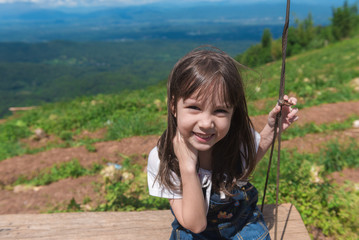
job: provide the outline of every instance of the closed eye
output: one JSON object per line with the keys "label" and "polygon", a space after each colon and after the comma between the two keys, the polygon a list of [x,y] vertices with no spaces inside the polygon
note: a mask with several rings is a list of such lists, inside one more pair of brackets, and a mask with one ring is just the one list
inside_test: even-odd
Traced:
{"label": "closed eye", "polygon": [[228,111],[224,109],[218,109],[214,112],[221,113],[228,113]]}
{"label": "closed eye", "polygon": [[200,108],[196,106],[192,105],[190,106],[189,106],[186,108],[196,110],[200,110]]}

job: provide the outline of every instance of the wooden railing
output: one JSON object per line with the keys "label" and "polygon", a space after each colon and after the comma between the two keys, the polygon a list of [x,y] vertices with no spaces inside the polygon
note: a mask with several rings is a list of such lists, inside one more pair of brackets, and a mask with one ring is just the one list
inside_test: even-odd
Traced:
{"label": "wooden railing", "polygon": [[[169,238],[171,231],[171,224],[173,217],[169,210],[160,210],[156,211],[128,212],[94,212],[42,214],[22,214],[0,215],[0,239],[42,239],[46,240],[61,239],[82,239],[86,240],[97,239],[119,239],[123,240],[132,239],[160,240]],[[306,229],[298,212],[294,206],[290,204],[281,204],[278,210],[278,239],[295,240],[309,240],[310,238]],[[274,239],[274,217],[275,207],[272,205],[266,205],[264,209],[264,216],[269,229],[272,239]]]}

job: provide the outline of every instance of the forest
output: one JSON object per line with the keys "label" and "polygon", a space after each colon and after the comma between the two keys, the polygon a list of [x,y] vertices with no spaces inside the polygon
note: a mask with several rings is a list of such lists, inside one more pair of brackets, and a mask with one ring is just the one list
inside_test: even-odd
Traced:
{"label": "forest", "polygon": [[[281,39],[279,38],[282,26],[278,25],[235,26],[219,24],[211,24],[211,30],[206,29],[210,26],[203,26],[201,31],[210,33],[198,35],[188,35],[188,30],[180,27],[174,29],[165,27],[148,29],[140,33],[136,31],[122,33],[128,37],[136,39],[136,34],[151,36],[149,40],[123,41],[116,42],[98,41],[83,42],[79,41],[55,40],[35,43],[13,42],[0,42],[0,70],[2,74],[0,84],[0,117],[11,114],[8,109],[13,107],[37,106],[45,103],[68,100],[78,97],[98,94],[117,93],[125,90],[140,89],[157,83],[165,79],[176,60],[190,50],[203,44],[211,44],[227,52],[241,63],[252,67],[279,59],[281,55]],[[333,8],[333,16],[328,26],[314,26],[312,14],[303,20],[298,20],[289,28],[288,51],[288,56],[310,49],[320,48],[327,44],[353,35],[357,30],[358,21],[356,5],[350,6],[345,2],[343,6],[338,8]]]}
{"label": "forest", "polygon": [[[74,42],[57,40],[44,43],[0,43],[0,70],[2,74],[0,84],[0,117],[10,114],[8,107],[36,106],[46,103],[67,100],[82,96],[111,93],[118,93],[124,90],[139,89],[147,87],[166,79],[172,66],[180,56],[204,43],[203,41],[187,40],[163,40],[116,42]],[[212,41],[213,44],[234,55],[239,52],[243,51],[256,41]]]}
{"label": "forest", "polygon": [[[359,31],[359,23],[358,6],[354,4],[350,6],[346,0],[343,5],[344,6],[332,9],[332,17],[331,17],[329,26],[314,26],[313,17],[311,13],[303,20],[295,19],[295,26],[290,26],[288,32],[287,56],[289,56],[304,52],[308,50],[321,48],[331,43],[350,37],[355,36]],[[244,64],[252,67],[271,62],[282,58],[282,37],[272,41],[273,38],[270,29],[265,29],[263,32],[260,43],[252,45],[243,53],[236,56],[235,59]]]}

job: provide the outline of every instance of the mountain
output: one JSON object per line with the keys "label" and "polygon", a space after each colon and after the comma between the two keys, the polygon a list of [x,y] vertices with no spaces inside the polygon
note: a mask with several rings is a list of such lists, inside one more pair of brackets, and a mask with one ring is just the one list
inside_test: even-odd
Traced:
{"label": "mountain", "polygon": [[[268,27],[275,39],[281,36],[285,7],[284,3],[253,3],[249,4],[223,3],[183,4],[175,3],[162,5],[158,3],[139,6],[116,7],[60,8],[47,8],[31,3],[0,4],[0,117],[9,114],[8,107],[39,105],[50,102],[64,100],[87,95],[114,93],[130,89],[138,89],[155,84],[167,77],[171,68],[178,58],[195,47],[205,44],[212,44],[234,56],[242,52],[252,44],[260,41],[263,30]],[[328,22],[331,11],[330,6],[303,3],[295,4],[291,8],[293,18],[304,18],[310,11],[316,24]]]}
{"label": "mountain", "polygon": [[[116,7],[78,8],[45,8],[35,4],[25,3],[1,4],[0,13],[0,41],[23,41],[30,42],[54,40],[97,41],[139,40],[172,38],[165,33],[171,32],[180,34],[175,38],[182,37],[184,32],[191,36],[222,33],[222,30],[232,32],[237,28],[267,25],[265,26],[283,25],[285,14],[285,3],[260,3],[242,4],[231,2],[227,3],[221,2],[220,3],[184,4],[161,4],[157,3],[138,6]],[[292,24],[295,18],[303,19],[312,12],[314,24],[328,25],[332,7],[305,3],[293,3],[291,7]]]}

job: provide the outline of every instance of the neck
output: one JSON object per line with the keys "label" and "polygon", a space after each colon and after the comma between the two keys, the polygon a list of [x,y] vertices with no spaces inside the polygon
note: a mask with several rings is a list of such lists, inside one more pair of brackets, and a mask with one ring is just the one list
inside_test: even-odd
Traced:
{"label": "neck", "polygon": [[198,152],[198,158],[200,162],[200,168],[208,170],[212,170],[211,168],[212,156],[211,151],[206,151],[202,152]]}

